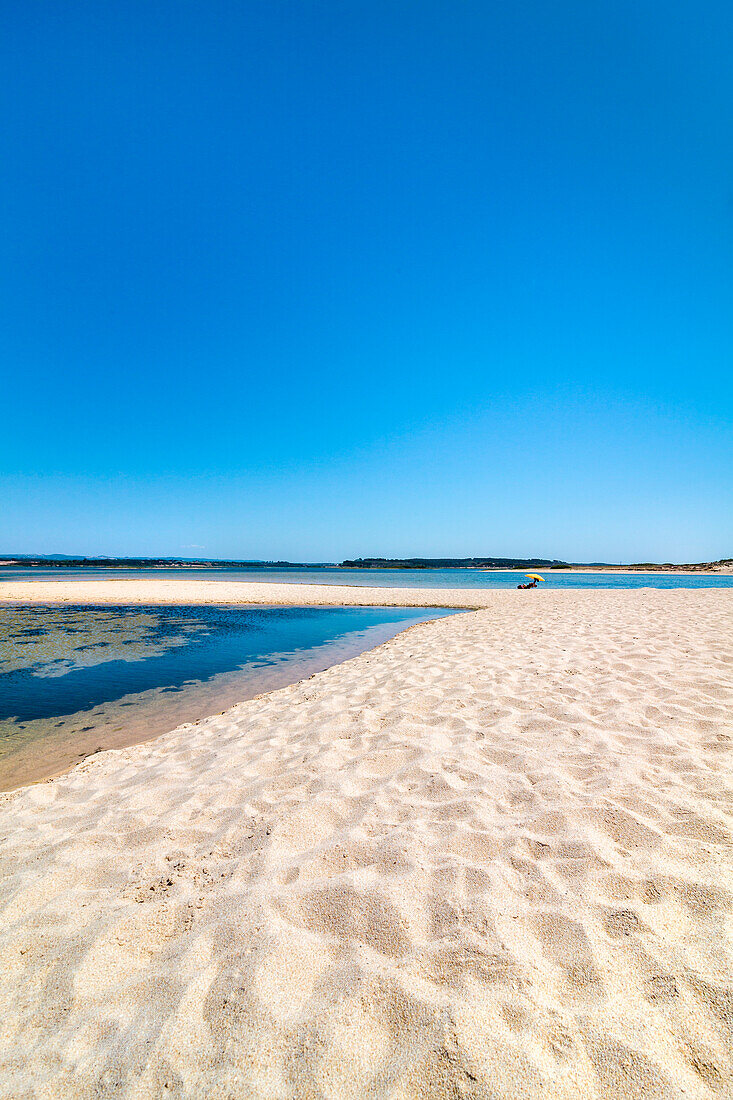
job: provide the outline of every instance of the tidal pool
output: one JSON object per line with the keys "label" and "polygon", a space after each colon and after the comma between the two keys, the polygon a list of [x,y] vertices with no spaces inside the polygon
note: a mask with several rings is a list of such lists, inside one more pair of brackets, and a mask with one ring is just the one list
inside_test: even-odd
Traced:
{"label": "tidal pool", "polygon": [[60,773],[91,753],[147,740],[187,722],[192,722],[257,694],[293,683],[380,644],[412,624],[455,613],[449,609],[187,606],[164,607],[10,606],[0,607],[0,791]]}

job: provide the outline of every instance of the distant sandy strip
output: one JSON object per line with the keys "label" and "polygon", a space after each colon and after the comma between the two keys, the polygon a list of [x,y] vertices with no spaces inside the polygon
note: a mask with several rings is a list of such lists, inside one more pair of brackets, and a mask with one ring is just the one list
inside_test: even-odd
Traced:
{"label": "distant sandy strip", "polygon": [[[499,590],[384,588],[356,586],[233,581],[153,578],[148,580],[128,579],[98,580],[0,581],[0,602],[34,603],[109,604],[250,604],[328,606],[358,606],[463,607],[471,609],[492,606]],[[514,589],[517,598],[527,597]]]}
{"label": "distant sandy strip", "polygon": [[93,602],[484,603],[486,609],[412,627],[384,645],[319,675],[141,745],[100,753],[61,777],[0,797],[0,1097],[208,1098],[239,1100],[541,1100],[716,1100],[733,1094],[733,591],[721,590],[420,591],[160,580],[6,584],[3,598]]}

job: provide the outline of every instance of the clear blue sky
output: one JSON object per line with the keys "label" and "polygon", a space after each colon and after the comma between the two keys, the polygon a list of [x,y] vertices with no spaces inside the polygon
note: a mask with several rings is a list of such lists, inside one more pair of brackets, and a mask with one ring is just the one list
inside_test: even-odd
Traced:
{"label": "clear blue sky", "polygon": [[705,560],[733,554],[733,9],[729,1],[617,0],[613,3],[395,0],[233,0],[15,3],[3,4],[2,79],[0,551],[169,555],[174,554],[328,560],[360,555],[543,555],[582,560]]}

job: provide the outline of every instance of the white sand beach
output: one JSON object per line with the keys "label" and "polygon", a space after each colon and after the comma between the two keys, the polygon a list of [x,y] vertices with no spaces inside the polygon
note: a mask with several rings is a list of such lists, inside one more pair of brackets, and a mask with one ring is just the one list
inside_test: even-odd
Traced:
{"label": "white sand beach", "polygon": [[97,754],[58,778],[0,796],[0,1096],[14,1100],[91,1097],[334,1100],[711,1098],[733,1095],[733,591],[724,590],[442,591],[207,582],[202,581],[3,582],[0,601],[445,604],[482,609],[413,627],[372,652],[142,745]]}

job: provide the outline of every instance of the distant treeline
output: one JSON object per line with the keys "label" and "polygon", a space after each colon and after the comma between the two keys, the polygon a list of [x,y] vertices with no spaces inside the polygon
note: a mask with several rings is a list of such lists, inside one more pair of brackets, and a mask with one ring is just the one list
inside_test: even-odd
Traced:
{"label": "distant treeline", "polygon": [[18,566],[27,567],[57,568],[62,569],[80,567],[88,568],[127,569],[168,568],[250,568],[254,569],[265,568],[304,567],[304,563],[295,563],[283,561],[251,561],[173,558],[100,558],[52,556],[47,558],[17,555],[0,555],[0,567]]}
{"label": "distant treeline", "polygon": [[605,562],[569,563],[558,559],[489,557],[453,558],[418,558],[396,559],[373,557],[343,560],[337,567],[332,563],[313,563],[255,560],[173,558],[131,558],[12,555],[0,555],[0,569],[36,567],[46,569],[100,568],[115,569],[195,568],[200,569],[316,569],[321,568],[413,570],[425,569],[476,568],[521,569],[531,568],[552,569],[584,568],[668,571],[680,569],[693,572],[713,571],[729,573],[733,571],[733,559],[724,559],[712,562],[690,564],[656,563],[637,563],[622,566]]}
{"label": "distant treeline", "polygon": [[525,569],[530,567],[548,569],[590,568],[595,569],[620,569],[655,571],[685,570],[692,572],[733,572],[733,559],[724,559],[712,562],[690,564],[656,563],[638,563],[630,565],[611,564],[607,562],[571,563],[556,559],[487,557],[461,558],[422,558],[392,559],[375,557],[346,560],[340,563],[342,568],[363,569],[422,569],[471,568]]}
{"label": "distant treeline", "polygon": [[520,568],[533,567],[556,568],[568,568],[568,563],[554,559],[532,558],[493,558],[477,557],[475,558],[412,558],[406,559],[362,558],[354,560],[346,560],[340,563],[343,568],[378,569],[427,569],[460,568]]}

